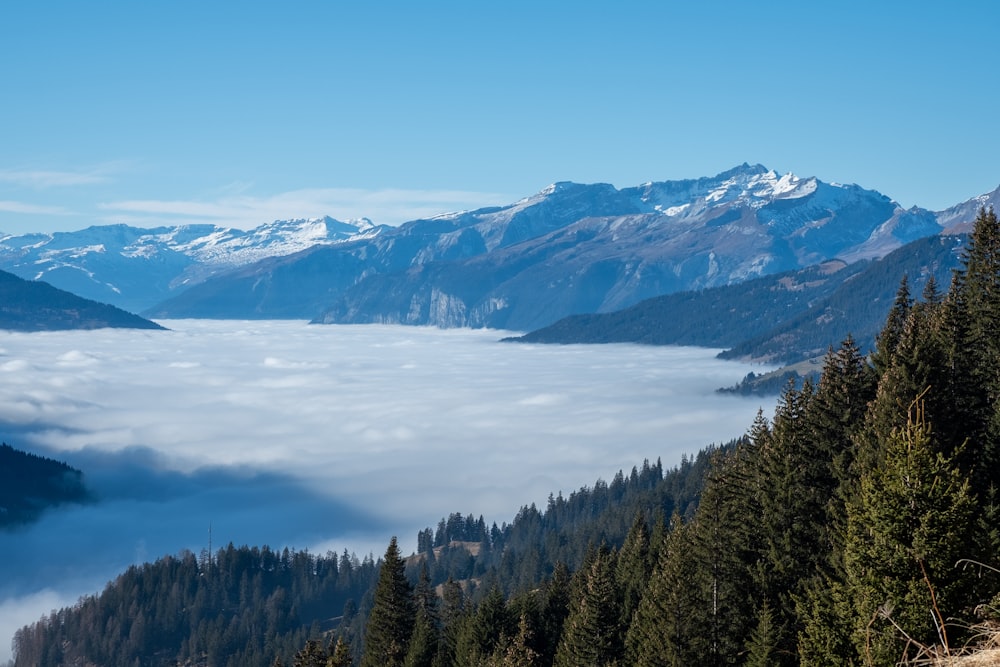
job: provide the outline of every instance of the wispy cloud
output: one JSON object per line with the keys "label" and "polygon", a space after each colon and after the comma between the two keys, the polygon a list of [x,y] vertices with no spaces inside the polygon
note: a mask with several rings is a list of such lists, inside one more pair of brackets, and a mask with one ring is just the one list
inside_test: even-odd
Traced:
{"label": "wispy cloud", "polygon": [[[343,220],[367,217],[376,223],[395,225],[410,220],[438,215],[443,213],[508,203],[515,198],[496,193],[450,190],[318,188],[296,190],[265,197],[243,195],[223,196],[215,200],[119,200],[100,204],[99,208],[107,213],[108,221],[152,225],[204,222],[245,229],[278,219],[321,217],[327,215]],[[247,189],[246,183],[231,188],[241,192]]]}
{"label": "wispy cloud", "polygon": [[100,184],[110,182],[112,178],[102,170],[82,171],[70,171],[15,169],[0,170],[0,183],[4,183],[37,189],[43,189]]}
{"label": "wispy cloud", "polygon": [[72,211],[58,206],[50,206],[38,205],[15,201],[4,200],[0,200],[0,212],[34,215],[72,215]]}

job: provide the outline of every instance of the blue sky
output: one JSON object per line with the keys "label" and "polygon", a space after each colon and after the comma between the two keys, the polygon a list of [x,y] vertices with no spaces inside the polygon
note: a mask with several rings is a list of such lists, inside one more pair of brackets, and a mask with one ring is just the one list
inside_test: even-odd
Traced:
{"label": "blue sky", "polygon": [[343,219],[364,216],[389,224],[439,212],[515,201],[555,181],[608,182],[621,187],[652,181],[713,175],[745,161],[788,172],[877,189],[905,205],[940,209],[998,187],[996,42],[989,30],[1000,22],[1000,4],[985,2],[942,3],[538,2],[302,2],[11,2],[0,10],[0,230],[9,233],[67,230],[120,222],[141,226],[203,222],[247,228],[273,219],[327,215]]}

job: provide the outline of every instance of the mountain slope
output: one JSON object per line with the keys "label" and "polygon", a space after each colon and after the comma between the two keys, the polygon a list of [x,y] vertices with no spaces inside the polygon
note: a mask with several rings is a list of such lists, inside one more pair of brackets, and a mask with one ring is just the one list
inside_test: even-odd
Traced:
{"label": "mountain slope", "polygon": [[[537,328],[569,314],[612,311],[660,294],[736,283],[764,275],[796,269],[840,257],[879,257],[910,240],[940,231],[931,212],[914,209],[905,212],[884,195],[852,185],[837,185],[775,173],[760,165],[744,164],[711,178],[648,184],[619,190],[610,185],[559,183],[511,205],[445,215],[409,223],[374,236],[299,254],[279,262],[264,262],[206,282],[147,312],[157,317],[183,317],[223,311],[229,317],[271,317],[289,313],[284,301],[295,300],[298,313],[312,308],[316,321],[328,323],[365,322],[499,327],[522,330]],[[284,293],[293,284],[304,293]]]}
{"label": "mountain slope", "polygon": [[23,331],[111,328],[164,329],[160,325],[113,306],[80,297],[43,282],[25,280],[5,271],[0,271],[0,329]]}
{"label": "mountain slope", "polygon": [[66,503],[80,503],[89,500],[90,496],[84,485],[82,472],[61,462],[20,451],[2,442],[0,446],[0,529],[35,520],[47,508]]}
{"label": "mountain slope", "polygon": [[714,289],[677,293],[645,300],[627,309],[610,313],[571,316],[522,336],[505,340],[533,343],[601,343],[622,342],[689,345],[730,348],[719,355],[724,358],[748,358],[773,362],[790,363],[818,356],[851,334],[864,350],[872,346],[893,301],[902,276],[907,274],[911,291],[918,295],[931,275],[942,290],[948,285],[952,270],[958,266],[964,237],[937,236],[916,240],[875,261],[861,261],[849,265],[836,261]]}
{"label": "mountain slope", "polygon": [[287,255],[310,247],[378,233],[380,229],[365,219],[343,222],[328,218],[275,221],[247,231],[204,224],[144,229],[121,225],[94,226],[80,231],[0,237],[0,268],[27,279],[43,280],[73,293],[133,311],[141,311],[190,286],[217,274],[273,256]]}

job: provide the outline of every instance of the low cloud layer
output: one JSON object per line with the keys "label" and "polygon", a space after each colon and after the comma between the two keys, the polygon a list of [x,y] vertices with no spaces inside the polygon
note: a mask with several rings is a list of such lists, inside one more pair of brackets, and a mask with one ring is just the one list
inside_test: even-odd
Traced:
{"label": "low cloud layer", "polygon": [[207,548],[210,528],[214,547],[232,543],[380,554],[391,535],[398,535],[405,550],[414,548],[416,531],[452,512],[483,514],[488,523],[509,521],[524,503],[544,504],[549,493],[567,493],[658,456],[668,468],[706,445],[744,434],[762,401],[713,394],[715,388],[737,382],[749,369],[745,365],[715,360],[711,350],[623,345],[591,346],[541,346],[497,343],[503,332],[380,326],[325,326],[291,322],[164,321],[170,332],[113,331],[0,334],[0,421],[2,438],[13,446],[69,462],[82,470],[101,502],[52,512],[26,530],[0,534],[7,583],[0,585],[0,638],[39,617],[39,605],[73,602],[79,595],[95,592],[128,565],[187,550]]}

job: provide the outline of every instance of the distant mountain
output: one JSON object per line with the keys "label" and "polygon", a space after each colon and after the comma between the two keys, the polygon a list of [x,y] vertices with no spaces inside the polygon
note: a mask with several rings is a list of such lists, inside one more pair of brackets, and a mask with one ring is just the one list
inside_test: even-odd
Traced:
{"label": "distant mountain", "polygon": [[0,267],[24,278],[42,280],[79,295],[136,312],[144,310],[176,293],[215,275],[268,257],[286,255],[308,248],[378,233],[381,229],[366,219],[343,222],[328,218],[275,221],[247,231],[208,225],[191,225],[145,229],[121,225],[93,226],[80,231],[0,237]]}
{"label": "distant mountain", "polygon": [[60,504],[85,502],[91,498],[83,483],[83,473],[64,463],[24,452],[3,443],[0,447],[0,529],[35,520],[46,509]]}
{"label": "distant mountain", "polygon": [[918,296],[932,275],[942,292],[948,287],[952,270],[958,267],[964,236],[935,236],[914,241],[877,260],[863,260],[852,264],[836,261],[712,289],[684,292],[648,299],[626,309],[610,313],[570,316],[526,335],[505,340],[532,343],[600,343],[619,342],[690,345],[728,348],[719,357],[749,359],[779,363],[792,363],[819,356],[851,334],[863,349],[870,348],[883,325],[904,273],[908,278],[911,292]]}
{"label": "distant mountain", "polygon": [[745,164],[713,177],[648,184],[620,190],[607,184],[558,183],[513,204],[417,220],[375,235],[263,262],[203,282],[148,311],[155,317],[314,317],[321,323],[394,323],[532,330],[571,314],[615,311],[656,295],[733,284],[838,258],[848,261],[881,256],[911,240],[941,232],[934,213],[920,209],[904,210],[879,192],[776,173],[760,165]]}
{"label": "distant mountain", "polygon": [[43,282],[26,280],[5,271],[0,271],[0,329],[27,331],[110,328],[163,329],[160,325],[113,306],[83,298]]}
{"label": "distant mountain", "polygon": [[376,226],[366,219],[344,222],[331,219],[276,221],[247,232],[204,225],[139,229],[122,225],[93,227],[79,232],[0,238],[0,267],[29,278],[42,278],[59,287],[152,317],[301,318],[323,323],[399,323],[420,325],[490,327],[529,332],[572,314],[613,312],[658,295],[730,285],[832,261],[848,263],[876,259],[911,241],[962,227],[981,205],[999,198],[994,192],[937,213],[919,208],[902,209],[891,198],[872,190],[774,172],[760,165],[743,164],[712,177],[652,183],[620,189],[608,184],[557,183],[509,205],[440,215],[392,227]]}

